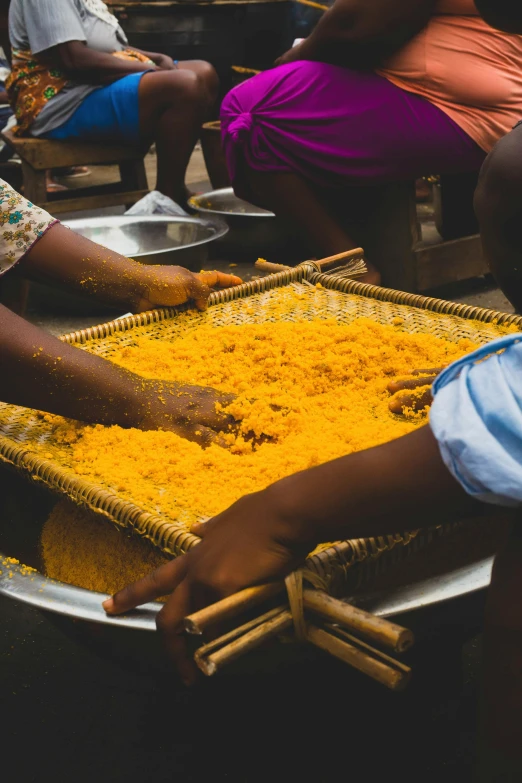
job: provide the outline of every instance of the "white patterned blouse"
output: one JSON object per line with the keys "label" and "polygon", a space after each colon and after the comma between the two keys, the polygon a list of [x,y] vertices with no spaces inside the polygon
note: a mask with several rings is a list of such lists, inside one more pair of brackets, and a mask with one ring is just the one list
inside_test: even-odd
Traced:
{"label": "white patterned blouse", "polygon": [[27,200],[4,181],[0,179],[0,276],[6,272],[19,261],[46,232],[52,226],[58,221],[45,211]]}

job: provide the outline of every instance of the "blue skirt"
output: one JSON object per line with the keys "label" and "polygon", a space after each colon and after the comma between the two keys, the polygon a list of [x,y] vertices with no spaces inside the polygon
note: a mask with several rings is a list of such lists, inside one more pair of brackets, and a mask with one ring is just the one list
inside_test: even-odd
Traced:
{"label": "blue skirt", "polygon": [[109,85],[99,88],[86,97],[70,118],[63,124],[44,135],[44,138],[59,140],[76,139],[98,142],[115,142],[137,144],[140,138],[138,89],[140,81],[145,72],[141,72],[128,75]]}

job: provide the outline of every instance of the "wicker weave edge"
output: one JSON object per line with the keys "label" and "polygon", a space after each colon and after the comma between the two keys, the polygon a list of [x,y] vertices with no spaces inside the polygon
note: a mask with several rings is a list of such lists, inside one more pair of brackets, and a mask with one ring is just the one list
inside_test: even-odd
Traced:
{"label": "wicker weave edge", "polygon": [[[0,435],[0,460],[20,469],[30,480],[43,482],[50,490],[59,490],[81,505],[107,517],[122,527],[129,527],[170,555],[178,556],[198,543],[200,539],[187,532],[186,528],[145,511],[129,501],[125,501],[102,487],[84,480],[67,471],[63,473],[58,483],[51,481],[56,469],[52,462],[42,459],[29,449],[15,446]],[[304,262],[301,266],[241,284],[236,287],[212,293],[209,299],[209,306],[221,304],[305,280],[320,284],[327,289],[462,318],[506,325],[515,324],[522,327],[522,317],[514,315],[364,284],[315,271],[313,264]],[[419,530],[401,535],[383,537],[381,547],[378,539],[364,539],[340,542],[308,558],[307,566],[319,576],[328,577],[328,570],[344,571],[350,563],[359,563],[358,548],[371,549],[370,559],[379,558],[382,551],[387,551],[416,537]],[[184,306],[179,308],[163,308],[144,312],[63,335],[60,339],[70,344],[84,343],[120,332],[173,318],[188,308]],[[150,535],[151,525],[161,529],[160,535]]]}
{"label": "wicker weave edge", "polygon": [[[213,292],[208,299],[209,307],[222,304],[293,283],[307,280],[313,284],[319,283],[327,289],[406,306],[413,307],[443,315],[449,315],[465,319],[507,326],[514,325],[522,328],[522,316],[424,296],[366,284],[329,274],[319,273],[314,269],[313,263],[305,262],[296,267],[247,282],[235,287]],[[160,308],[129,316],[62,335],[59,339],[69,344],[84,344],[90,340],[101,339],[116,333],[159,322],[176,317],[179,313],[188,311],[187,305],[174,308]]]}
{"label": "wicker weave edge", "polygon": [[[124,332],[134,328],[164,321],[175,317],[189,310],[187,304],[176,307],[166,308],[160,308],[120,318],[84,329],[64,334],[58,339],[69,344],[84,344],[91,340],[102,339],[119,332]],[[260,293],[307,279],[311,272],[313,272],[313,267],[307,264],[261,278],[246,282],[234,287],[214,292],[210,295],[208,302],[209,307],[225,303]]]}
{"label": "wicker weave edge", "polygon": [[474,320],[486,323],[495,323],[505,326],[514,325],[522,327],[522,316],[473,306],[425,296],[418,294],[414,294],[362,283],[344,278],[336,277],[334,273],[330,274],[320,273],[314,271],[308,276],[308,280],[314,284],[320,283],[324,287],[328,289],[374,299],[434,312],[439,314],[455,316],[467,320]]}
{"label": "wicker weave edge", "polygon": [[[36,483],[40,482],[53,492],[68,497],[79,505],[104,516],[120,527],[132,530],[142,537],[147,539],[164,552],[175,557],[187,551],[201,540],[187,531],[185,527],[164,519],[144,510],[131,502],[123,500],[117,495],[94,483],[86,481],[66,470],[61,469],[58,481],[56,481],[57,467],[50,461],[42,458],[30,449],[13,445],[9,440],[0,435],[0,461],[17,469],[30,480]],[[161,529],[162,533],[153,535],[150,531],[151,528]]]}

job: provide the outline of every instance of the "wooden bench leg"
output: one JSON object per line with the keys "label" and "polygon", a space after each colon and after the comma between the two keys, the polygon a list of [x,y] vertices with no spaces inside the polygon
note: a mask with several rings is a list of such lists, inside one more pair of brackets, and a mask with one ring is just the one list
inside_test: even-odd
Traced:
{"label": "wooden bench leg", "polygon": [[378,186],[351,188],[341,196],[337,195],[332,207],[349,235],[364,248],[368,259],[375,264],[381,273],[383,286],[408,292],[418,292],[417,267],[414,249],[420,239],[421,234],[416,212],[415,189],[415,182],[401,182]]}
{"label": "wooden bench leg", "polygon": [[[148,185],[145,167],[143,159],[132,161],[126,161],[119,164],[120,175],[122,186],[122,190],[127,191],[131,191],[148,190]],[[136,202],[132,201],[126,205],[128,209]]]}
{"label": "wooden bench leg", "polygon": [[36,170],[25,161],[22,161],[22,167],[24,187],[24,195],[28,200],[37,205],[45,204],[47,200],[47,186],[46,181],[47,179],[45,170]]}

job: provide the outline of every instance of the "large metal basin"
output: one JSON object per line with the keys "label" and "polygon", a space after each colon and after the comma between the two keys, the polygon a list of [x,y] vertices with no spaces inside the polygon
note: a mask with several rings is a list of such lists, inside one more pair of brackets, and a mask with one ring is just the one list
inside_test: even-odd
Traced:
{"label": "large metal basin", "polygon": [[[26,574],[20,565],[2,563],[5,556],[13,557],[40,570],[39,539],[42,526],[56,500],[50,492],[27,482],[10,469],[0,468],[0,553],[0,593],[48,612],[91,623],[131,630],[154,631],[156,614],[161,605],[152,603],[122,617],[108,617],[100,606],[106,596],[51,580],[39,572]],[[417,553],[388,567],[380,574],[368,581],[350,597],[352,601],[381,616],[395,616],[422,611],[436,604],[443,604],[484,590],[489,585],[493,553],[505,527],[504,520],[494,520],[486,528],[486,535],[472,531],[460,536],[452,542],[442,539]]]}
{"label": "large metal basin", "polygon": [[212,219],[168,216],[142,216],[136,217],[114,216],[72,219],[66,222],[67,226],[77,233],[111,250],[146,264],[173,264],[185,267],[198,272],[207,259],[211,244],[227,234],[228,228],[225,222],[216,217]]}
{"label": "large metal basin", "polygon": [[284,252],[284,261],[302,258],[302,251],[300,247],[299,238],[292,234],[287,224],[275,216],[273,212],[263,209],[241,199],[235,195],[232,186],[211,191],[191,197],[189,204],[203,217],[225,220],[230,232],[219,243],[224,252],[230,254],[241,254],[243,260],[254,260],[260,256],[268,256],[270,260],[277,260],[274,254]]}

